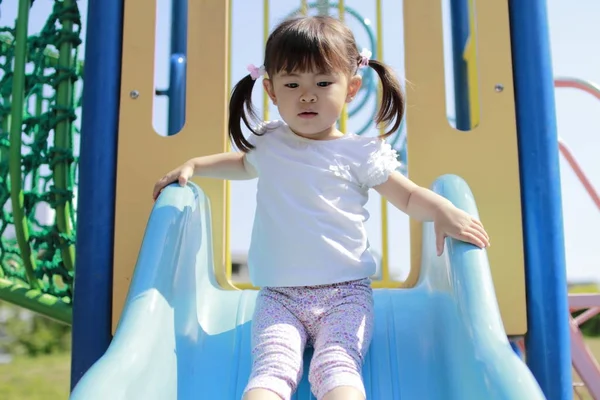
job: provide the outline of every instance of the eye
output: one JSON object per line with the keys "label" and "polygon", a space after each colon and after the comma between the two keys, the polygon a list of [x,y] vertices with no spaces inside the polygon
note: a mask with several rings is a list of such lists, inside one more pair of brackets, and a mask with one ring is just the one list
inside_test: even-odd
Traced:
{"label": "eye", "polygon": [[284,86],[290,88],[297,88],[298,86],[298,84],[296,83],[287,83],[289,84],[285,84]]}
{"label": "eye", "polygon": [[319,82],[318,81],[317,86],[322,87],[326,87],[332,84],[332,82]]}

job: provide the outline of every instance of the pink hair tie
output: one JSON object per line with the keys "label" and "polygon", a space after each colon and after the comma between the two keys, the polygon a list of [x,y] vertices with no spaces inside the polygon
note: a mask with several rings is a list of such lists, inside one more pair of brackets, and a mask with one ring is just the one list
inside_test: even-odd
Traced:
{"label": "pink hair tie", "polygon": [[250,73],[252,79],[255,80],[266,73],[266,71],[264,65],[260,67],[255,66],[254,64],[247,65],[247,69]]}
{"label": "pink hair tie", "polygon": [[363,48],[361,54],[360,52],[361,60],[359,64],[359,67],[364,67],[368,66],[372,53],[371,51],[365,48]]}

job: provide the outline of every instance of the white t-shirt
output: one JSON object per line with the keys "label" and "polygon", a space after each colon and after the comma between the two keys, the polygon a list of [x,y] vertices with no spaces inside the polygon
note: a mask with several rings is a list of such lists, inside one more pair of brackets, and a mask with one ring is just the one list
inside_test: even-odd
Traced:
{"label": "white t-shirt", "polygon": [[328,140],[312,140],[295,135],[283,121],[272,121],[261,124],[257,130],[262,136],[251,134],[248,140],[256,147],[246,154],[246,160],[258,172],[257,203],[248,259],[251,282],[258,287],[308,286],[330,284],[369,277],[376,273],[376,260],[369,250],[369,244],[364,224],[370,216],[365,207],[369,188],[385,182],[391,172],[399,168],[396,152],[382,139],[348,133],[338,139]]}

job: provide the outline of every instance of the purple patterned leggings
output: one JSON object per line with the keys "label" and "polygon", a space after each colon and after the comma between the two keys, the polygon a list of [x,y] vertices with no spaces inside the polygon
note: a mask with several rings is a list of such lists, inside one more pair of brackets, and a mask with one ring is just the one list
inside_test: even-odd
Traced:
{"label": "purple patterned leggings", "polygon": [[289,400],[296,389],[303,372],[303,355],[306,344],[314,347],[314,354],[310,365],[309,380],[313,394],[320,400],[326,393],[339,386],[351,386],[365,393],[361,375],[363,361],[371,340],[373,324],[373,299],[369,278],[355,281],[321,286],[272,288],[264,288],[260,290],[258,297],[252,325],[252,347],[253,365],[250,379],[245,391],[258,388],[267,389],[277,394],[284,400]]}

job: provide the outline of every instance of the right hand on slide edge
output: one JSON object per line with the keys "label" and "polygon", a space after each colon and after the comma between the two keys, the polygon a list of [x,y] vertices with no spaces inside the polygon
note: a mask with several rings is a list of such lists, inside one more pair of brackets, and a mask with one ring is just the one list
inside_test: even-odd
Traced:
{"label": "right hand on slide edge", "polygon": [[190,162],[186,162],[177,168],[169,172],[156,182],[154,186],[153,193],[153,200],[156,201],[156,200],[164,188],[170,184],[177,181],[181,186],[185,186],[194,173],[194,166]]}

